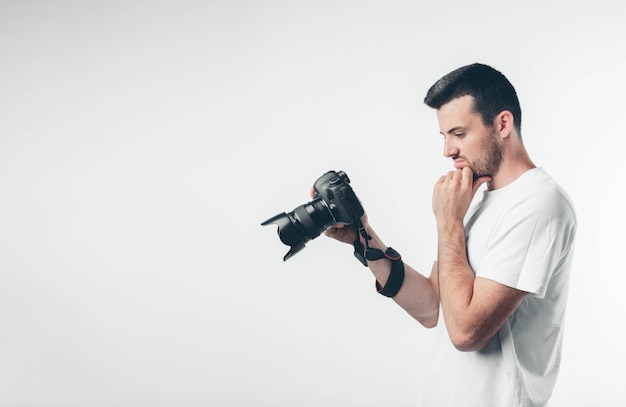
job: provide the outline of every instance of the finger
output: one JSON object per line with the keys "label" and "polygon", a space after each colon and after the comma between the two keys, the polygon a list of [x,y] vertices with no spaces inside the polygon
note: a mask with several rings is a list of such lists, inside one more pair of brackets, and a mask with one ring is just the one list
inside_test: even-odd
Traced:
{"label": "finger", "polygon": [[463,182],[471,184],[473,179],[473,172],[471,168],[469,167],[463,167],[461,171],[461,178]]}
{"label": "finger", "polygon": [[442,183],[450,185],[449,184],[458,179],[458,174],[460,170],[452,170],[454,171],[450,171],[445,175]]}
{"label": "finger", "polygon": [[433,186],[433,193],[439,188],[442,186],[446,179],[446,176],[444,175],[439,178]]}

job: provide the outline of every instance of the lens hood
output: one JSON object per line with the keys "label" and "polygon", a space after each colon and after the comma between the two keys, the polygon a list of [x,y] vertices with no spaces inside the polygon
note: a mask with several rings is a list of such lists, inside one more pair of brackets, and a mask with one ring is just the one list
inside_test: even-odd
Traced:
{"label": "lens hood", "polygon": [[265,226],[271,224],[276,224],[278,227],[278,235],[283,244],[290,246],[290,250],[286,254],[283,259],[285,261],[305,247],[306,240],[303,237],[299,231],[296,221],[291,218],[288,214],[283,212],[265,221],[261,225]]}

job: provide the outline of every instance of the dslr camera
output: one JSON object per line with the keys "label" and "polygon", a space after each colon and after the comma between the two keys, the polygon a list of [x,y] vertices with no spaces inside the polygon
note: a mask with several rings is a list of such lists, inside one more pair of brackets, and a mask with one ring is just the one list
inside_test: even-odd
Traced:
{"label": "dslr camera", "polygon": [[344,171],[328,171],[314,182],[314,200],[299,206],[289,213],[281,213],[265,221],[262,225],[276,224],[278,228],[278,234],[281,241],[291,247],[283,259],[285,261],[304,248],[307,242],[317,237],[330,227],[336,224],[360,224],[360,217],[364,215],[364,210],[350,185],[350,180]]}

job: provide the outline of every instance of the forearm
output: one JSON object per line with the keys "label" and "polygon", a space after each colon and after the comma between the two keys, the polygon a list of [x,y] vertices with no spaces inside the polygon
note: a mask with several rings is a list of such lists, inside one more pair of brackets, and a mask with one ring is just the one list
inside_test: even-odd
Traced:
{"label": "forearm", "polygon": [[438,241],[439,285],[441,305],[447,330],[454,343],[467,343],[472,341],[477,331],[476,326],[477,321],[472,312],[471,307],[474,290],[475,276],[467,257],[465,233],[462,223],[458,222],[438,227]]}
{"label": "forearm", "polygon": [[466,249],[465,233],[462,223],[448,225],[444,228],[438,228],[439,288],[444,319],[449,336],[456,348],[462,351],[473,351],[481,349],[492,338],[520,304],[527,293],[485,278],[476,277],[468,261]]}
{"label": "forearm", "polygon": [[[436,326],[438,320],[439,308],[439,296],[437,288],[436,273],[436,267],[433,268],[433,272],[431,278],[427,278],[405,263],[404,262],[405,274],[403,283],[399,291],[392,299],[415,319],[423,325],[428,328]],[[374,276],[381,286],[385,286],[391,270],[392,264],[390,260],[385,258],[379,260],[369,261],[368,265]],[[370,247],[380,249],[384,251],[388,248],[377,235],[370,229],[368,233],[373,237],[369,242]]]}
{"label": "forearm", "polygon": [[469,306],[471,302],[475,277],[468,260],[467,256],[464,226],[460,223],[454,223],[438,228],[438,244],[439,286],[442,307],[445,313],[449,313],[459,318]]}

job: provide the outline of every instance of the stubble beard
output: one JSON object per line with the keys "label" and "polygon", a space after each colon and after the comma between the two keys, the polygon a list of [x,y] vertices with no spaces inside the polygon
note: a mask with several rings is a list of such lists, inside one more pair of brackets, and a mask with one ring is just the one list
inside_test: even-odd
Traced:
{"label": "stubble beard", "polygon": [[482,152],[481,157],[469,164],[473,172],[473,176],[474,180],[481,177],[488,176],[493,177],[497,172],[500,166],[502,159],[502,148],[498,141],[497,135],[495,131],[491,131],[489,136],[480,149]]}

